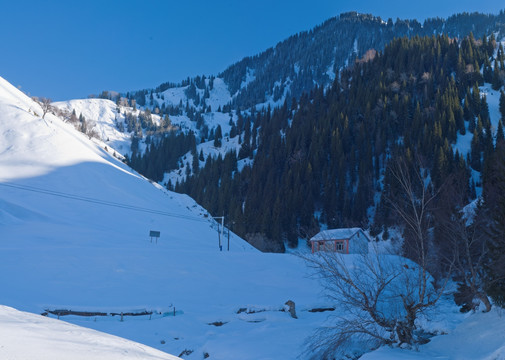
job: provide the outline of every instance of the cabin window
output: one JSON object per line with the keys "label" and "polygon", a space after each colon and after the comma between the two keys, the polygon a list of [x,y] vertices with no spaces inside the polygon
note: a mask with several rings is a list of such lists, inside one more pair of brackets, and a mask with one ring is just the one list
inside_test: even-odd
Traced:
{"label": "cabin window", "polygon": [[344,250],[344,246],[343,242],[337,242],[336,245],[336,251],[342,251]]}

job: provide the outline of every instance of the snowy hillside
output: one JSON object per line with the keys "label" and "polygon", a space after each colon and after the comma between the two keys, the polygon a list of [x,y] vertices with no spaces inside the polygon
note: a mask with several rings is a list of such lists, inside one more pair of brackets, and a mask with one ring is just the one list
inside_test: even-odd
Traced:
{"label": "snowy hillside", "polygon": [[[83,116],[87,123],[88,130],[96,138],[100,140],[111,149],[115,150],[120,155],[131,154],[131,140],[134,133],[133,129],[128,129],[127,120],[128,115],[137,117],[141,114],[146,114],[146,110],[118,104],[108,99],[93,99],[82,99],[59,102],[51,104],[59,111],[66,122],[70,122],[72,112],[78,117]],[[230,119],[237,120],[235,115],[218,111],[205,112],[202,104],[195,106],[194,101],[185,94],[186,87],[168,89],[160,95],[156,95],[150,105],[144,108],[163,108],[181,103],[188,103],[193,111],[199,111],[202,119],[202,125],[191,119],[190,115],[185,111],[179,114],[166,115],[169,119],[171,128],[186,133],[193,131],[199,138],[205,136],[200,130],[204,125],[207,131],[214,132],[218,125],[222,127],[223,135],[228,136],[231,128]],[[230,100],[230,94],[226,89],[226,85],[219,79],[215,79],[214,89],[210,91],[208,103],[213,109],[217,109]],[[159,127],[163,120],[159,115],[148,113],[154,124]],[[140,144],[142,152],[145,148],[145,137],[150,133],[144,129]],[[123,102],[128,101],[123,98]],[[196,90],[202,92],[204,90]]]}
{"label": "snowy hillside", "polygon": [[[95,130],[97,137],[120,154],[123,155],[130,151],[131,139],[131,134],[127,132],[123,132],[119,131],[116,125],[120,123],[124,126],[126,111],[131,112],[134,110],[130,107],[118,106],[110,100],[102,99],[81,99],[62,102],[53,103],[54,106],[70,114],[74,111],[77,116],[82,115],[86,120],[91,128]],[[154,120],[159,121],[159,116]]]}
{"label": "snowy hillside", "polygon": [[37,360],[68,360],[70,353],[73,360],[100,360],[104,359],[115,360],[141,359],[146,360],[174,360],[178,358],[140,344],[116,337],[73,325],[57,320],[45,318],[41,316],[18,311],[8,307],[0,306],[0,358],[4,359]]}
{"label": "snowy hillside", "polygon": [[[205,160],[209,157],[216,158],[220,155],[223,159],[227,152],[235,151],[239,152],[241,146],[238,142],[238,136],[231,139],[227,138],[223,140],[221,147],[217,148],[213,145],[213,141],[202,143],[197,146],[197,154],[202,154],[204,159]],[[191,165],[193,161],[193,156],[190,151],[182,157],[183,165],[180,169],[171,171],[166,173],[162,182],[164,184],[170,184],[174,185],[178,182],[181,182],[186,179],[187,172],[192,173]],[[254,160],[248,158],[239,160],[238,165],[239,172],[246,165],[251,165]],[[205,161],[200,160],[199,162],[200,168],[205,167]]]}
{"label": "snowy hillside", "polygon": [[[484,86],[479,87],[481,97],[485,97],[489,108],[489,116],[491,123],[491,130],[493,131],[493,135],[496,135],[496,131],[498,127],[498,123],[500,119],[499,102],[500,95],[500,91],[493,90],[491,84],[486,83]],[[466,156],[471,150],[471,142],[473,137],[473,133],[468,130],[469,124],[466,124],[466,131],[465,135],[458,134],[457,142],[453,145],[454,150]]]}
{"label": "snowy hillside", "polygon": [[[51,114],[41,119],[42,111],[38,105],[2,79],[0,83],[0,226],[1,230],[0,255],[0,304],[36,313],[65,309],[76,311],[114,313],[144,311],[153,312],[152,316],[127,317],[122,323],[118,317],[85,317],[69,316],[62,319],[132,339],[176,355],[194,352],[193,358],[200,358],[205,351],[219,359],[273,358],[277,354],[285,354],[284,358],[296,357],[304,339],[321,319],[322,315],[306,313],[306,321],[297,322],[282,310],[285,302],[290,299],[296,302],[301,311],[320,301],[318,285],[306,277],[302,260],[290,255],[262,254],[231,233],[230,251],[219,252],[217,223],[210,219],[205,211],[186,196],[164,191],[135,173],[81,133]],[[241,307],[267,311],[256,314],[238,313]],[[150,230],[161,231],[161,236],[157,243],[149,238]],[[274,345],[269,343],[274,333],[279,338]],[[228,245],[226,236],[221,242],[225,251]],[[215,326],[215,322],[227,323],[221,327]],[[165,316],[175,310],[176,316]]]}
{"label": "snowy hillside", "polygon": [[[193,99],[188,98],[187,92],[189,85],[171,88],[156,94],[152,101],[146,96],[146,101],[161,108],[164,106],[178,106],[181,102],[185,105],[188,100],[194,106],[196,105]],[[231,95],[227,86],[221,78],[214,78],[212,84],[212,88],[210,89],[205,101],[206,105],[211,107],[211,110],[216,111],[221,107],[225,106],[231,99]],[[205,90],[196,88],[195,91],[201,99],[205,97]],[[208,88],[210,80],[206,79],[204,83]]]}

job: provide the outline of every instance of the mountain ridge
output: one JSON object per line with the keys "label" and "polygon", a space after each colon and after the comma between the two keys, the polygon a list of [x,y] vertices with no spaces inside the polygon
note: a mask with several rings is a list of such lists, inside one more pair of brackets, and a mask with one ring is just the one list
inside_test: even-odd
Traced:
{"label": "mountain ridge", "polygon": [[[357,58],[361,58],[369,49],[382,50],[387,43],[398,37],[429,36],[445,33],[450,37],[462,38],[472,32],[477,39],[495,32],[505,36],[505,15],[503,9],[499,14],[463,13],[452,15],[446,19],[438,18],[430,18],[421,23],[416,20],[389,19],[385,21],[376,16],[354,12],[343,13],[326,21],[310,30],[300,32],[253,56],[248,56],[226,68],[216,76],[223,79],[230,92],[230,105],[235,109],[245,110],[269,100],[270,96],[276,102],[283,93],[284,88],[288,88],[290,95],[284,98],[290,102],[290,96],[298,99],[303,92],[309,92],[315,85],[324,86],[331,84],[340,69],[352,63]],[[137,101],[149,103],[149,99],[141,97],[164,92],[167,88],[184,87],[194,83],[198,85],[203,77],[189,78],[180,84],[164,83],[156,88],[130,92],[128,97]]]}

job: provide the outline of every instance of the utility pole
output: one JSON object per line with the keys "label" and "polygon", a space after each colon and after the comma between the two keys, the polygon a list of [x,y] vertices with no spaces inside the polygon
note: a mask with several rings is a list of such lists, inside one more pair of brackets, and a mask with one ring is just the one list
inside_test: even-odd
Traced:
{"label": "utility pole", "polygon": [[230,249],[230,236],[231,228],[235,228],[235,221],[231,221],[233,222],[230,224],[229,223],[228,232],[228,252]]}
{"label": "utility pole", "polygon": [[221,221],[221,229],[219,229],[219,222],[218,225],[218,230],[219,248],[221,252],[222,250],[222,244],[221,239],[223,238],[224,240],[224,215],[220,217],[213,217],[213,219],[220,219]]}
{"label": "utility pole", "polygon": [[[224,213],[221,219],[222,221],[221,233],[221,237],[219,238],[223,238],[224,241]],[[220,251],[222,251],[222,246],[220,243]]]}

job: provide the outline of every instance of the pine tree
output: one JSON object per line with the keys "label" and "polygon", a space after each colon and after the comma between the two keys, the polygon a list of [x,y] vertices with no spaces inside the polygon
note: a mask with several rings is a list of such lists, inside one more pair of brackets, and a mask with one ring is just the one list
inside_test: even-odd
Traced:
{"label": "pine tree", "polygon": [[222,126],[218,125],[214,134],[214,147],[218,147],[217,148],[221,147],[222,143],[222,132],[221,127]]}
{"label": "pine tree", "polygon": [[498,125],[496,136],[496,143],[498,147],[499,143],[503,143],[505,141],[505,137],[504,133],[502,120],[500,118]]}
{"label": "pine tree", "polygon": [[193,154],[192,165],[192,169],[193,175],[195,175],[199,172],[200,168],[199,163],[199,159],[195,152],[194,156]]}
{"label": "pine tree", "polygon": [[492,80],[492,88],[495,90],[499,90],[503,84],[500,74],[500,70],[499,65],[497,60],[495,60],[494,67],[493,75]]}
{"label": "pine tree", "polygon": [[467,94],[464,99],[463,108],[463,113],[464,119],[468,121],[472,119],[473,119],[473,115],[472,111],[470,107],[469,98],[470,98]]}
{"label": "pine tree", "polygon": [[480,110],[481,100],[480,91],[477,83],[475,83],[472,90],[472,98],[471,102],[472,104],[472,110],[475,116],[478,116],[476,115],[480,114]]}
{"label": "pine tree", "polygon": [[499,107],[499,108],[501,115],[502,122],[505,122],[505,93],[503,90],[500,92]]}
{"label": "pine tree", "polygon": [[493,81],[493,69],[491,68],[491,64],[488,58],[485,59],[485,60],[483,72],[484,81],[487,83],[492,83]]}
{"label": "pine tree", "polygon": [[484,94],[481,99],[480,113],[480,117],[483,123],[483,124],[487,124],[489,121],[490,120],[489,109],[487,102],[487,98]]}
{"label": "pine tree", "polygon": [[486,289],[488,293],[497,305],[505,308],[505,148],[502,144],[498,144],[493,160],[490,171],[484,182],[484,193],[485,215],[488,219],[488,223],[484,230],[488,237],[488,242],[489,260],[486,267],[487,278],[486,279],[487,285]]}
{"label": "pine tree", "polygon": [[471,165],[474,170],[479,171],[481,170],[481,147],[479,138],[479,134],[476,128],[473,133],[473,136],[471,144]]}

